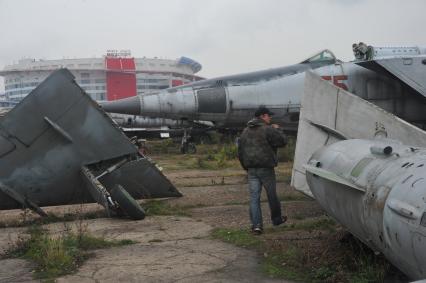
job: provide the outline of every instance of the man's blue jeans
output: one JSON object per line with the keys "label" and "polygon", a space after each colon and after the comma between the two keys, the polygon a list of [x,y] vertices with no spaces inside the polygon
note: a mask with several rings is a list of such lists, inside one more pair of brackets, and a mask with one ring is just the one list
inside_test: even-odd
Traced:
{"label": "man's blue jeans", "polygon": [[276,225],[282,223],[281,206],[280,202],[278,199],[276,191],[276,184],[275,173],[274,168],[248,168],[248,180],[250,195],[250,217],[252,224],[252,228],[257,228],[255,227],[263,228],[262,212],[261,210],[260,201],[262,186],[264,186],[266,191],[271,214],[271,219],[273,224]]}

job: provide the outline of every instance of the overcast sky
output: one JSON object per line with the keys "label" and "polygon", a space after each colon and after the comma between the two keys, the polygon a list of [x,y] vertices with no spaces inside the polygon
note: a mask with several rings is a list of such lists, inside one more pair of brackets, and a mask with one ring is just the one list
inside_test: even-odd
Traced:
{"label": "overcast sky", "polygon": [[[0,0],[0,25],[1,29],[0,52],[0,69],[23,58],[49,59],[99,57],[105,54],[107,49],[130,49],[134,57],[156,57],[174,59],[184,55],[196,60],[204,66],[199,76],[211,77],[276,67],[296,63],[324,48],[332,50],[339,59],[352,60],[351,43],[362,41],[374,46],[406,45],[426,45],[426,0],[420,0],[235,0],[122,0],[118,1],[92,0]],[[0,92],[4,90],[0,80]]]}

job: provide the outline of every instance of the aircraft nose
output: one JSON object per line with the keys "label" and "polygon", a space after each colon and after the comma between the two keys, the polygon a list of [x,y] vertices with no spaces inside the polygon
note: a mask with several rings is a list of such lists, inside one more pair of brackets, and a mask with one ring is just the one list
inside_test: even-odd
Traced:
{"label": "aircraft nose", "polygon": [[123,99],[112,101],[101,102],[99,103],[102,108],[107,112],[113,113],[117,113],[135,115],[140,115],[141,111],[140,102],[140,98],[137,96],[133,96],[135,97],[131,97]]}

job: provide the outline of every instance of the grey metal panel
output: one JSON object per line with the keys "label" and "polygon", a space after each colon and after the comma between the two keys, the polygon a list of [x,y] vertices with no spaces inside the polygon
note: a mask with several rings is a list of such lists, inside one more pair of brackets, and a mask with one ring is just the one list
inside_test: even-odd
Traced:
{"label": "grey metal panel", "polygon": [[[426,246],[426,229],[421,224],[422,216],[425,212],[426,206],[425,198],[426,194],[424,165],[426,164],[426,149],[403,145],[397,140],[386,139],[382,137],[370,140],[358,139],[353,139],[337,142],[323,147],[314,153],[309,163],[315,160],[314,168],[307,167],[306,177],[310,187],[317,201],[327,213],[338,221],[362,241],[375,251],[383,253],[389,261],[413,279],[426,278],[426,257],[424,253]],[[389,146],[393,147],[393,154],[384,155],[371,148],[384,148]],[[353,170],[359,165],[361,161],[367,159],[356,174],[352,174]],[[358,194],[353,188],[361,188]]]}
{"label": "grey metal panel", "polygon": [[110,112],[121,113],[125,113],[133,115],[139,115],[141,111],[140,97],[138,96],[133,96],[135,97],[130,97],[114,101],[104,101],[100,103],[103,108]]}
{"label": "grey metal panel", "polygon": [[304,166],[315,151],[322,147],[333,143],[339,140],[335,136],[314,125],[317,124],[322,125],[337,131],[348,138],[361,138],[370,139],[374,138],[377,129],[384,128],[387,133],[387,137],[393,139],[397,139],[406,144],[417,146],[426,146],[426,133],[420,129],[385,111],[377,106],[354,95],[323,80],[318,76],[310,72],[306,72],[305,89],[302,99],[302,104],[297,139],[295,158],[292,176],[292,184],[296,189],[301,191],[308,195],[312,195],[306,183],[306,179]]}
{"label": "grey metal panel", "polygon": [[182,196],[180,193],[161,172],[154,164],[147,159],[143,158],[136,161],[129,162],[111,173],[98,179],[106,188],[112,188],[112,184],[121,184],[135,199],[146,198],[153,198],[176,197]]}
{"label": "grey metal panel", "polygon": [[301,63],[283,67],[275,68],[247,73],[225,76],[218,77],[216,78],[198,81],[187,85],[196,88],[201,88],[219,86],[225,86],[238,85],[251,84],[259,81],[276,79],[276,78],[293,75],[310,69],[314,69],[325,66],[333,64],[335,62],[326,61],[321,62],[309,63]]}
{"label": "grey metal panel", "polygon": [[[77,84],[72,84],[68,83],[74,79],[71,73],[65,72],[58,72],[50,76],[45,81],[32,91],[33,95],[28,96],[5,116],[2,122],[2,127],[12,135],[28,146],[49,127],[48,123],[43,119],[45,116],[54,122],[58,119],[72,107],[84,94],[80,89]],[[57,99],[58,94],[61,94],[61,99]],[[73,95],[73,93],[78,93],[78,95]],[[17,123],[18,119],[22,123]]]}
{"label": "grey metal panel", "polygon": [[16,147],[14,143],[2,136],[0,136],[0,157],[1,157],[9,153],[15,149]]}
{"label": "grey metal panel", "polygon": [[415,56],[411,57],[389,58],[367,61],[356,63],[359,65],[371,70],[382,73],[386,73],[391,74],[418,92],[422,95],[426,97],[426,65],[423,60],[426,60],[426,56]]}
{"label": "grey metal panel", "polygon": [[226,113],[226,93],[225,88],[221,87],[216,88],[204,89],[197,91],[198,111],[202,113]]}
{"label": "grey metal panel", "polygon": [[[23,145],[11,137],[11,141],[16,144],[16,149],[8,154],[0,158],[0,179],[3,183],[42,206],[93,201],[83,182],[80,171],[82,165],[98,163],[100,167],[109,160],[116,158],[138,157],[137,149],[124,134],[91,98],[87,95],[75,83],[72,75],[66,70],[58,70],[52,76],[41,84],[37,91],[31,93],[23,102],[6,115],[4,120],[0,123],[0,127],[16,134],[30,145]],[[10,199],[0,199],[0,209],[9,209],[11,205]],[[51,115],[48,119],[55,124],[49,124],[44,118],[47,114]],[[124,173],[121,178],[128,178]],[[145,182],[139,177],[138,181]],[[56,109],[49,109],[48,105]],[[58,87],[49,87],[50,84]],[[30,113],[36,113],[33,117]]]}

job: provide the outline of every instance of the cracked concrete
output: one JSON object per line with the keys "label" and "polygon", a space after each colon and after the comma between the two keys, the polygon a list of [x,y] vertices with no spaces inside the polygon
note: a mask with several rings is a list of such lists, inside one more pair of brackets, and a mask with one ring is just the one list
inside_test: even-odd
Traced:
{"label": "cracked concrete", "polygon": [[[84,263],[75,274],[58,278],[57,282],[189,282],[284,282],[280,280],[274,280],[264,277],[259,271],[259,258],[255,252],[230,245],[210,238],[211,226],[204,223],[188,217],[166,216],[153,216],[141,221],[105,218],[64,223],[55,223],[44,226],[55,235],[60,235],[63,231],[82,229],[95,236],[101,236],[107,239],[128,239],[137,241],[137,244],[94,251],[94,256]],[[2,259],[0,263],[0,282],[31,282],[32,268],[28,262],[17,259]],[[0,239],[15,239],[24,232],[24,228],[7,228],[1,230]]]}
{"label": "cracked concrete", "polygon": [[[254,251],[233,246],[208,237],[213,227],[249,227],[247,205],[238,205],[247,202],[248,195],[244,172],[240,169],[225,169],[216,171],[196,170],[183,170],[168,172],[168,177],[179,186],[179,190],[185,195],[181,198],[168,200],[168,204],[179,206],[195,206],[191,211],[192,217],[164,216],[150,216],[141,221],[121,219],[99,218],[89,220],[50,224],[44,226],[54,235],[59,235],[65,231],[83,229],[95,236],[100,236],[112,240],[130,239],[138,243],[131,245],[93,251],[94,256],[89,259],[73,274],[59,278],[56,282],[174,282],[178,283],[193,282],[289,282],[282,280],[273,280],[260,273],[260,256]],[[19,259],[0,259],[0,282],[32,282],[32,272],[34,268],[29,262]],[[51,207],[45,208],[46,211],[60,217],[68,214],[81,214],[99,211],[101,207],[96,204],[86,204]],[[0,252],[25,235],[26,227],[0,228]],[[24,219],[33,219],[39,217],[31,213],[27,215],[20,210],[0,211],[0,218],[3,226],[20,224]],[[284,195],[285,184],[278,183],[280,198]],[[269,211],[263,202],[266,222]]]}
{"label": "cracked concrete", "polygon": [[30,262],[22,259],[2,259],[0,262],[0,282],[8,282],[12,283],[19,282],[37,282],[32,279],[32,273],[33,267]]}

